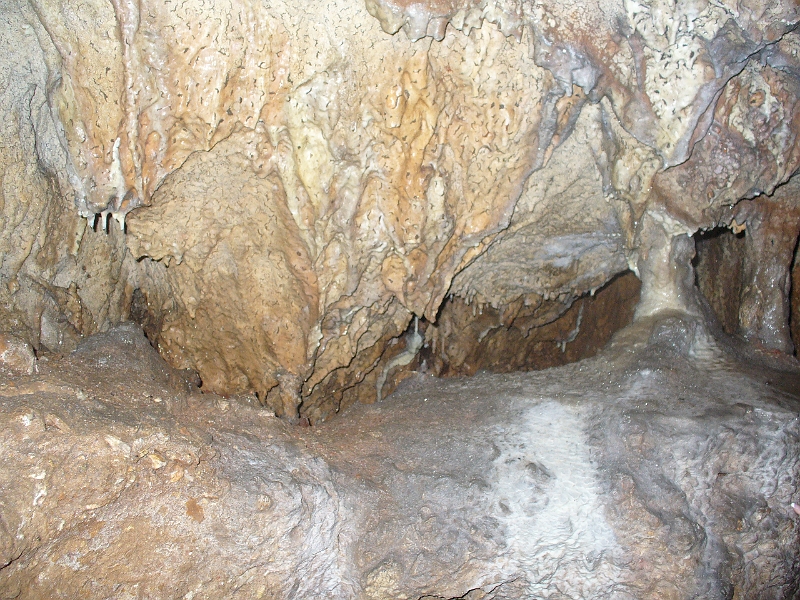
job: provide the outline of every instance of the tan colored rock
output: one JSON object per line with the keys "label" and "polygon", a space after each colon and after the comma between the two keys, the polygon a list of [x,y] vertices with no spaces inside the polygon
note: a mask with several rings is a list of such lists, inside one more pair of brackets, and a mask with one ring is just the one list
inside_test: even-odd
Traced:
{"label": "tan colored rock", "polygon": [[[26,2],[9,2],[0,7],[4,33],[0,42],[0,214],[0,321],[3,330],[15,332],[38,350],[61,352],[74,348],[81,334],[94,333],[126,318],[131,294],[131,259],[127,257],[121,232],[114,227],[107,234],[98,226],[96,231],[76,211],[72,184],[77,181],[72,161],[85,159],[83,154],[67,151],[68,144],[57,114],[55,96],[47,92],[70,79],[37,9]],[[95,40],[99,49],[103,43],[88,36],[85,26],[75,38],[88,45]],[[89,58],[89,53],[82,58],[72,55],[83,66]],[[95,63],[91,68],[94,75],[105,67]],[[66,6],[67,12],[76,17],[75,12]]]}
{"label": "tan colored rock", "polygon": [[406,0],[368,0],[367,7],[379,19],[385,31],[394,33],[402,28],[412,40],[430,36],[440,40],[448,24],[467,33],[485,20],[496,24],[505,34],[527,39],[537,64],[551,71],[567,95],[577,85],[597,97],[608,96],[622,125],[640,141],[656,149],[667,167],[684,162],[707,127],[708,110],[716,101],[715,95],[741,70],[748,58],[789,31],[800,15],[797,4],[787,0],[767,6],[755,1],[745,9],[703,0],[692,2],[589,0],[545,3],[520,0],[429,0],[417,3]]}
{"label": "tan colored rock", "polygon": [[[0,396],[0,595],[21,598],[99,596],[411,598],[637,597],[752,597],[797,595],[797,375],[791,352],[800,321],[798,261],[800,161],[800,7],[795,0],[562,0],[378,0],[236,1],[10,0],[0,4],[0,258]],[[744,236],[739,250],[721,253],[722,274],[694,254],[696,232],[724,228]],[[435,382],[411,371],[457,375],[547,367],[587,357],[631,318],[599,358],[544,372]],[[718,341],[701,290],[728,329],[768,354]],[[290,427],[256,405],[260,402],[288,421],[313,427]],[[322,423],[351,406],[348,419]],[[404,393],[384,399],[404,379]]]}
{"label": "tan colored rock", "polygon": [[508,227],[497,235],[486,251],[457,274],[452,282],[450,293],[471,303],[488,304],[498,309],[521,300],[530,307],[554,301],[541,321],[542,325],[551,321],[570,306],[576,298],[601,287],[615,275],[628,269],[628,244],[632,234],[630,207],[626,201],[611,194],[605,188],[604,156],[608,151],[602,146],[603,122],[608,116],[606,105],[587,105],[571,126],[572,131],[552,153],[547,163],[527,180]]}
{"label": "tan colored rock", "polygon": [[[353,35],[346,59],[335,47],[325,50],[336,63],[308,79],[262,115],[262,123],[236,133],[204,155],[195,155],[157,190],[150,208],[140,208],[127,221],[132,254],[170,264],[141,289],[150,297],[165,280],[170,311],[156,307],[159,345],[175,364],[197,368],[209,389],[225,392],[253,389],[277,412],[292,418],[301,402],[308,413],[325,398],[324,414],[339,405],[330,402],[376,369],[387,343],[405,330],[413,313],[435,312],[454,272],[483,237],[506,226],[516,193],[536,156],[525,156],[530,138],[536,136],[536,122],[530,120],[544,73],[532,65],[525,49],[490,28],[473,33],[479,47],[471,63],[461,61],[473,44],[455,31],[432,56],[427,41],[410,46],[380,33],[367,13],[357,12],[346,26],[366,29],[366,35]],[[382,63],[359,62],[356,57],[372,55],[376,44],[384,49]],[[353,83],[365,79],[375,83],[362,90]],[[487,130],[465,125],[486,119]],[[323,39],[314,42],[321,49],[331,42]],[[506,129],[500,137],[493,132],[495,127]],[[451,74],[437,82],[439,72]],[[507,76],[495,77],[498,68]]]}
{"label": "tan colored rock", "polygon": [[[301,381],[310,371],[306,349],[314,346],[317,323],[318,288],[311,262],[298,229],[286,205],[285,195],[277,177],[262,178],[250,170],[250,161],[240,152],[241,140],[232,138],[216,146],[212,152],[195,154],[183,168],[164,183],[152,208],[136,213],[128,220],[132,252],[164,263],[161,272],[176,308],[164,315],[158,345],[163,354],[175,365],[194,368],[202,372],[204,386],[214,391],[241,392],[254,388],[264,400],[272,390],[288,398],[271,404],[282,415],[294,417]],[[171,223],[183,223],[179,231]]]}
{"label": "tan colored rock", "polygon": [[[504,313],[518,305],[545,306],[537,321],[550,323],[582,297],[631,267],[644,277],[667,271],[672,237],[731,223],[737,203],[781,186],[800,165],[797,61],[799,8],[788,0],[772,4],[598,0],[545,3],[516,0],[367,1],[247,2],[128,3],[87,0],[79,9],[64,0],[19,1],[3,7],[14,35],[0,53],[8,98],[0,167],[10,183],[3,191],[1,303],[4,329],[18,332],[37,349],[68,350],[83,336],[133,316],[173,365],[198,371],[206,389],[222,393],[254,392],[270,409],[290,419],[323,420],[354,401],[373,401],[382,389],[420,361],[407,358],[420,344],[411,322],[435,322],[446,296]],[[644,283],[646,299],[662,294],[655,307],[676,300],[678,288],[658,291],[666,276]],[[654,221],[672,225],[653,236]],[[29,64],[24,76],[16,76],[15,64]]]}
{"label": "tan colored rock", "polygon": [[6,334],[0,334],[0,370],[13,375],[32,375],[36,364],[36,358],[32,348],[24,341],[14,336]]}

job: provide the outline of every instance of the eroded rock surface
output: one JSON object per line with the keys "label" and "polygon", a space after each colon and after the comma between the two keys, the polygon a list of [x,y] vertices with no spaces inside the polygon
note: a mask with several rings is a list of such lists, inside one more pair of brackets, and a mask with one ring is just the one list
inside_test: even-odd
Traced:
{"label": "eroded rock surface", "polygon": [[[800,533],[790,502],[800,500],[800,375],[790,354],[800,339],[800,174],[800,9],[796,2],[617,0],[351,0],[294,2],[9,0],[0,4],[0,579],[3,597],[366,598],[713,598],[798,597]],[[429,376],[549,367],[592,355],[631,318],[610,347],[594,359],[537,373],[434,382]],[[692,271],[697,233],[728,228],[741,237],[702,244]],[[348,418],[315,427],[342,410]],[[405,378],[401,394],[385,398]]]}
{"label": "eroded rock surface", "polygon": [[640,282],[633,273],[627,272],[591,296],[578,300],[562,315],[563,305],[557,300],[550,301],[551,310],[543,310],[542,304],[527,307],[521,300],[501,311],[487,305],[468,304],[455,296],[444,304],[435,325],[428,327],[425,332],[425,347],[420,353],[419,369],[437,376],[472,375],[481,370],[496,372],[510,372],[535,368],[539,369],[570,363],[593,355],[606,345],[614,333],[630,323],[639,298]]}
{"label": "eroded rock surface", "polygon": [[0,596],[12,598],[138,597],[247,598],[539,598],[566,595],[573,598],[794,598],[798,592],[800,522],[789,504],[800,496],[799,372],[796,365],[744,349],[724,349],[692,326],[693,316],[673,312],[671,317],[646,318],[629,327],[597,358],[539,372],[438,380],[420,374],[406,381],[399,392],[377,404],[352,406],[345,417],[319,427],[292,427],[244,397],[225,398],[201,392],[162,362],[137,327],[128,325],[86,340],[66,359],[40,360],[39,372],[0,383],[0,486]]}
{"label": "eroded rock surface", "polygon": [[80,336],[94,333],[126,318],[131,293],[130,266],[133,261],[125,249],[122,236],[97,232],[76,211],[72,184],[75,180],[72,161],[79,157],[69,154],[64,145],[64,133],[51,92],[61,76],[61,64],[46,30],[38,19],[35,9],[26,3],[4,2],[0,7],[0,117],[0,331],[15,334],[37,350],[68,351],[74,348]]}
{"label": "eroded rock surface", "polygon": [[4,330],[21,337],[38,351],[68,352],[84,336],[135,316],[172,365],[198,371],[207,389],[226,394],[250,391],[281,416],[322,421],[355,400],[372,401],[421,358],[420,320],[435,324],[447,297],[476,311],[476,320],[459,326],[476,330],[483,311],[506,315],[525,305],[531,322],[546,324],[652,252],[648,228],[659,222],[675,237],[749,222],[748,264],[778,261],[780,268],[747,268],[755,285],[741,328],[755,343],[790,351],[788,293],[785,265],[798,231],[784,224],[780,252],[766,248],[769,225],[796,204],[795,185],[777,202],[770,196],[799,166],[798,6],[793,2],[699,2],[433,0],[427,3],[384,0],[291,3],[145,2],[14,0],[0,6],[4,32],[0,60],[3,95],[0,300]]}

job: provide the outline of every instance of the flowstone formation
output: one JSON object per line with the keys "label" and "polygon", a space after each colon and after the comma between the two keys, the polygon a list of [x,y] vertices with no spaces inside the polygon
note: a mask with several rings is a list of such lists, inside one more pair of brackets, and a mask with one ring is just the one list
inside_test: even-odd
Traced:
{"label": "flowstone formation", "polygon": [[717,341],[698,316],[674,311],[637,319],[596,358],[536,372],[444,379],[418,374],[403,383],[398,392],[374,405],[353,405],[342,417],[316,427],[295,427],[263,410],[250,395],[226,399],[200,390],[163,362],[135,324],[127,324],[86,339],[65,359],[39,359],[37,372],[0,381],[0,598],[266,598],[396,600],[516,600],[549,598],[659,600],[751,598],[793,599],[800,591],[800,518],[790,503],[800,501],[800,370],[794,360],[754,351],[738,342]]}
{"label": "flowstone formation", "polygon": [[[42,352],[68,353],[82,337],[134,317],[172,367],[197,371],[206,390],[225,394],[256,393],[260,402],[287,419],[320,423],[356,400],[374,402],[414,369],[453,374],[551,365],[588,355],[613,331],[580,335],[586,299],[631,269],[648,289],[662,285],[639,267],[652,252],[669,261],[669,239],[721,227],[746,232],[735,332],[776,351],[792,352],[791,269],[797,238],[797,184],[791,179],[799,164],[800,8],[795,2],[618,0],[543,2],[528,0],[341,0],[337,2],[150,2],[15,0],[0,5],[1,154],[0,303],[3,330]],[[627,300],[618,317],[585,322],[624,326],[635,305],[636,290],[609,291]]]}

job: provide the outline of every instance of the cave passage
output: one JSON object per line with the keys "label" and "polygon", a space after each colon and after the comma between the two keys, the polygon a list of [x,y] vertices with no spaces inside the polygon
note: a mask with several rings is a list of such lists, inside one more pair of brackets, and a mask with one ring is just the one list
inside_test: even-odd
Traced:
{"label": "cave passage", "polygon": [[[699,231],[694,236],[696,244],[696,256],[693,263],[695,269],[697,286],[708,303],[724,332],[731,335],[747,335],[747,328],[742,325],[739,319],[747,319],[747,315],[741,316],[743,294],[765,283],[751,278],[747,279],[748,274],[753,272],[752,268],[748,269],[747,262],[761,260],[759,256],[748,258],[747,233],[745,229],[736,234],[728,228],[721,227],[706,231]],[[787,274],[789,289],[786,297],[788,328],[795,357],[800,345],[800,284],[799,237],[796,237]],[[771,282],[768,286],[780,286],[780,280]]]}

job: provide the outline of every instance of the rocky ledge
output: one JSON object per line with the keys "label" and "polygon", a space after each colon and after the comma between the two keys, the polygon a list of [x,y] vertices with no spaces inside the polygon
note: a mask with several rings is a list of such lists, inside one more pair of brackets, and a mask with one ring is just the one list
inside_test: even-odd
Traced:
{"label": "rocky ledge", "polygon": [[797,598],[800,567],[800,519],[790,504],[800,496],[800,373],[794,360],[745,350],[710,337],[697,317],[664,312],[637,320],[596,358],[540,372],[441,380],[418,374],[405,381],[394,395],[372,405],[353,405],[346,417],[317,427],[293,426],[241,398],[205,393],[163,363],[136,326],[126,325],[83,341],[75,352],[60,360],[39,360],[34,373],[17,375],[0,383],[0,598],[470,598]]}

